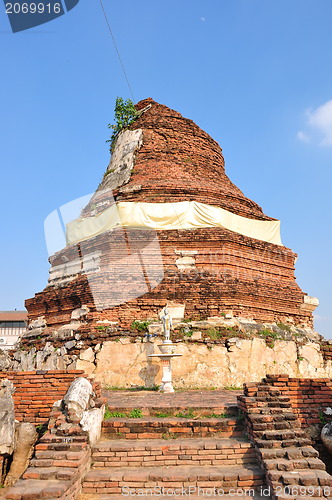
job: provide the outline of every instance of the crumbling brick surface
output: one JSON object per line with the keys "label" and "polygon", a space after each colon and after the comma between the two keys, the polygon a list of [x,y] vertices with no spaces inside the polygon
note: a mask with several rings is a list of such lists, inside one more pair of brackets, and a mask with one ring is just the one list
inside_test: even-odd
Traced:
{"label": "crumbling brick surface", "polygon": [[[294,262],[296,255],[287,248],[256,240],[219,228],[209,228],[190,231],[181,230],[157,231],[162,258],[164,278],[160,284],[140,296],[116,307],[96,311],[91,285],[98,289],[98,296],[107,298],[112,291],[106,276],[119,263],[110,259],[110,239],[116,245],[117,235],[107,233],[81,243],[80,248],[84,255],[96,250],[101,252],[100,271],[87,277],[83,274],[63,286],[49,287],[26,302],[30,320],[44,315],[48,326],[56,327],[69,322],[73,310],[84,303],[90,307],[89,320],[107,319],[118,322],[125,327],[129,327],[134,318],[144,320],[148,317],[156,316],[168,300],[186,304],[186,316],[197,319],[220,315],[226,310],[231,309],[235,315],[253,318],[258,321],[279,322],[286,322],[289,318],[297,324],[312,326],[312,312],[302,309],[303,293],[294,279]],[[124,276],[132,278],[116,285],[129,292],[135,291],[141,275],[141,269],[136,267],[129,269],[123,261]],[[176,264],[178,256],[175,252],[182,249],[198,251],[195,255],[195,266],[187,270],[179,270]],[[59,265],[63,256],[71,259],[71,252],[75,254],[71,247],[50,258],[53,265]],[[160,265],[159,255],[151,255],[149,262],[149,276],[153,275],[153,259],[155,258],[155,272],[159,273]],[[130,236],[132,240],[144,238],[145,231],[131,229]]]}
{"label": "crumbling brick surface", "polygon": [[[309,386],[317,387],[329,381],[321,379],[317,385],[315,380],[297,379],[299,384],[295,385],[296,379],[290,379],[287,375],[267,376],[262,382],[244,384],[244,396],[238,396],[239,407],[244,412],[248,433],[255,446],[258,460],[265,471],[267,485],[271,488],[272,498],[276,500],[288,495],[297,498],[308,495],[314,497],[331,497],[332,477],[326,470],[325,464],[318,457],[318,452],[312,445],[312,441],[305,432],[307,421],[301,422],[299,418],[299,401],[306,401],[306,392]],[[312,403],[309,409],[319,408],[321,400],[319,394],[312,397]]]}
{"label": "crumbling brick surface", "polygon": [[[38,424],[43,424],[48,422],[54,402],[63,398],[72,382],[75,378],[88,376],[81,370],[50,370],[46,371],[40,370],[35,371],[13,372],[0,372],[0,379],[8,379],[12,381],[15,387],[14,397],[15,417],[18,421],[28,422]],[[100,395],[100,386],[94,383],[94,389],[98,398]]]}
{"label": "crumbling brick surface", "polygon": [[[22,476],[5,494],[4,498],[13,500],[29,498],[57,498],[61,500],[75,500],[81,490],[81,481],[90,466],[91,447],[89,441],[88,432],[84,431],[80,423],[70,418],[70,411],[66,415],[60,404],[52,406],[54,402],[63,399],[72,381],[78,377],[87,377],[82,370],[54,370],[40,371],[14,372],[0,372],[0,378],[7,378],[13,381],[16,390],[14,394],[15,416],[19,421],[26,421],[37,424],[47,424],[48,432],[42,435],[35,446],[34,453],[27,468]],[[91,381],[92,385],[95,408],[100,408],[104,403],[104,399],[100,398],[101,389],[98,383]]]}
{"label": "crumbling brick surface", "polygon": [[78,426],[63,435],[59,435],[52,433],[53,429],[49,432],[43,435],[36,446],[34,455],[30,462],[28,467],[23,475],[12,488],[7,491],[5,498],[14,500],[28,498],[57,498],[60,500],[75,500],[81,490],[81,481],[89,468],[91,451],[88,441],[87,433]]}
{"label": "crumbling brick surface", "polygon": [[[291,378],[286,374],[281,375],[267,375],[268,384],[274,387],[279,393],[288,398],[293,411],[300,423],[301,427],[305,429],[313,425],[318,424],[322,425],[323,411],[328,407],[332,407],[332,380],[328,378],[317,378],[313,379],[303,378]],[[249,392],[254,390],[253,387],[247,387]]]}
{"label": "crumbling brick surface", "polygon": [[[49,327],[55,328],[70,322],[72,311],[84,304],[89,307],[88,323],[106,319],[118,322],[126,328],[136,319],[155,318],[167,301],[186,304],[185,314],[187,318],[201,319],[222,314],[226,310],[232,310],[234,315],[267,322],[291,322],[297,325],[312,326],[312,310],[304,305],[304,294],[295,281],[294,266],[296,255],[288,248],[247,237],[225,229],[214,227],[190,230],[150,230],[118,228],[64,249],[50,258],[52,268],[81,259],[81,272],[53,283],[25,303],[31,320],[44,316]],[[133,170],[128,184],[114,193],[116,201],[172,202],[193,200],[221,207],[242,216],[263,220],[270,220],[256,203],[246,198],[225,174],[223,157],[219,145],[196,125],[173,110],[148,99],[137,104],[139,110],[151,105],[130,127],[143,129],[144,141],[136,156]],[[149,274],[143,269],[144,278],[142,281],[142,267],[133,265],[124,253],[141,258],[141,251],[146,251],[152,234],[158,237],[160,251],[148,254]],[[84,257],[98,253],[98,271],[84,275]],[[182,270],[178,264],[179,254],[193,250],[192,265]],[[119,289],[130,298],[113,307],[108,304],[108,299]],[[93,201],[103,209],[102,197],[110,195],[97,190]],[[117,277],[110,287],[109,278],[112,274]],[[162,281],[158,280],[161,266],[164,274]],[[97,304],[94,290],[98,290],[98,300],[101,304]]]}
{"label": "crumbling brick surface", "polygon": [[115,193],[117,201],[171,202],[182,201],[196,201],[217,206],[246,217],[264,220],[271,220],[256,203],[245,197],[241,190],[232,183],[225,173],[224,160],[219,144],[191,120],[185,118],[179,113],[150,99],[146,99],[137,104],[137,108],[142,109],[147,106],[152,105],[130,128],[135,129],[139,128],[143,130],[143,145],[137,154],[135,165],[130,181],[125,187],[141,185],[142,189],[138,191],[130,191]]}

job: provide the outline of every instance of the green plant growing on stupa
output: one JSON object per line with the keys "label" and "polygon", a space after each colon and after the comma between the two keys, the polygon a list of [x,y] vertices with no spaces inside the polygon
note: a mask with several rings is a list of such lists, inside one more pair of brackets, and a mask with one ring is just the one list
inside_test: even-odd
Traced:
{"label": "green plant growing on stupa", "polygon": [[208,328],[206,331],[206,335],[212,340],[216,340],[220,338],[221,336],[220,331],[214,328]]}
{"label": "green plant growing on stupa", "polygon": [[291,332],[291,328],[290,325],[289,325],[282,323],[277,323],[277,327],[282,330],[286,332]]}
{"label": "green plant growing on stupa", "polygon": [[140,321],[134,320],[132,323],[130,328],[133,330],[137,330],[138,332],[142,332],[147,330],[149,325],[152,322],[148,321]]}
{"label": "green plant growing on stupa", "polygon": [[141,113],[137,111],[132,100],[130,99],[124,100],[120,97],[117,97],[114,111],[115,113],[115,124],[108,124],[108,128],[109,128],[113,131],[111,137],[105,142],[110,142],[110,151],[112,152],[114,148],[115,141],[119,133],[123,130],[129,127],[138,117]]}

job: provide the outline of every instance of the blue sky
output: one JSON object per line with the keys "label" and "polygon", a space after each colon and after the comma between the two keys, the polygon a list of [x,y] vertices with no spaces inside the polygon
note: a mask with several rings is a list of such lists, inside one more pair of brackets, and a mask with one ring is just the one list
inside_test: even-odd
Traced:
{"label": "blue sky", "polygon": [[[282,220],[282,242],[299,254],[296,270],[297,281],[305,292],[320,299],[315,324],[318,332],[332,338],[331,286],[332,276],[330,260],[332,241],[331,230],[332,97],[331,30],[332,6],[331,0],[170,0],[166,2],[127,0],[120,2],[104,0],[104,4],[136,101],[149,96],[192,119],[221,144],[226,162],[226,172],[248,197],[259,203],[267,214]],[[43,227],[45,217],[56,208],[95,189],[102,177],[109,159],[108,147],[105,142],[109,135],[107,125],[112,119],[116,96],[131,97],[98,0],[80,0],[79,4],[64,16],[36,28],[12,34],[3,6],[0,15],[1,79],[0,150],[2,207],[0,259],[1,265],[0,309],[22,309],[25,299],[42,290],[47,281],[49,267]]]}

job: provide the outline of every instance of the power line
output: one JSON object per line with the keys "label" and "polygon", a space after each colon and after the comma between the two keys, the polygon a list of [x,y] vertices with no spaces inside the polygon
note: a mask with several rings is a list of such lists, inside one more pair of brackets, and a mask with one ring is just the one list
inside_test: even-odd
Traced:
{"label": "power line", "polygon": [[123,71],[129,90],[133,100],[135,103],[135,100],[133,92],[122,61],[112,30],[109,22],[107,16],[106,12],[104,8],[102,0],[99,0],[109,31],[112,38],[115,49],[118,56],[119,61]]}

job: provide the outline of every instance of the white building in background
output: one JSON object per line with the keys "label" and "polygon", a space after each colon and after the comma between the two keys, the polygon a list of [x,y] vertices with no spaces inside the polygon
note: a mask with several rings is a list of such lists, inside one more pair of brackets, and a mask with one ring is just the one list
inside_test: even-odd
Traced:
{"label": "white building in background", "polygon": [[21,336],[27,329],[27,311],[0,311],[0,349],[12,349]]}

